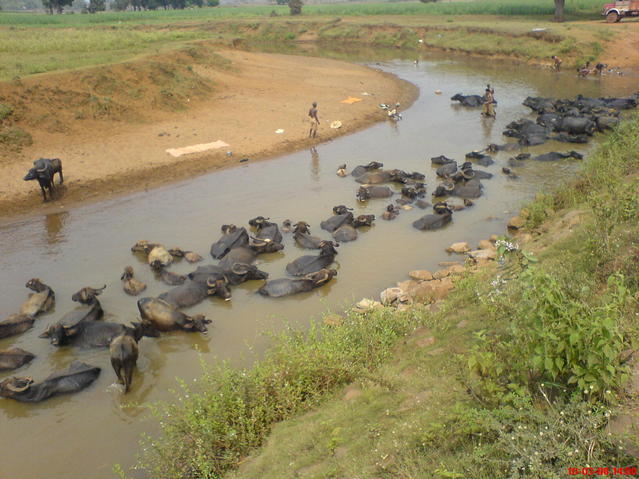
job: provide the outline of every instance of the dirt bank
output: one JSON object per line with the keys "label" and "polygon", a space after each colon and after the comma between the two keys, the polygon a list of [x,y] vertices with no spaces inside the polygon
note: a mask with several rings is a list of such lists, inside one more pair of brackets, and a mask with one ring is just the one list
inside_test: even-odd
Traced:
{"label": "dirt bank", "polygon": [[[92,200],[151,187],[238,164],[243,157],[255,161],[312,145],[362,128],[384,118],[378,103],[398,101],[407,107],[418,95],[414,86],[391,75],[358,65],[324,59],[225,50],[210,57],[180,52],[175,58],[131,63],[80,72],[36,77],[17,83],[0,85],[0,102],[13,107],[11,128],[18,128],[32,135],[33,143],[13,152],[8,144],[0,155],[0,175],[4,180],[0,190],[0,216],[6,217],[43,209],[38,184],[21,180],[34,159],[40,157],[58,157],[63,160],[65,185],[60,198],[44,207],[58,211],[72,203]],[[166,149],[217,141],[227,142],[230,147],[173,158]],[[318,101],[321,125],[317,140],[309,140],[307,111],[312,101]],[[359,102],[348,104],[340,102],[350,96],[361,98]],[[339,130],[328,126],[337,119],[343,124]]]}

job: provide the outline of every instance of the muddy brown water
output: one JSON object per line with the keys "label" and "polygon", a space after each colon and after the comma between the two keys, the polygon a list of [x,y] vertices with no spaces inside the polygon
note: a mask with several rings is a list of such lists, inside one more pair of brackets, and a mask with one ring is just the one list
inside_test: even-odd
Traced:
{"label": "muddy brown water", "polygon": [[[379,220],[354,243],[341,244],[336,263],[339,275],[331,284],[312,292],[282,299],[270,299],[254,294],[262,282],[250,282],[234,288],[231,302],[210,298],[187,312],[206,314],[213,322],[207,335],[174,333],[143,340],[132,391],[126,397],[115,381],[106,350],[56,349],[37,335],[75,305],[69,297],[82,286],[108,286],[100,298],[108,320],[127,323],[137,318],[136,299],[123,293],[119,277],[125,265],[133,265],[139,278],[149,283],[145,295],[154,296],[169,288],[156,281],[142,259],[128,250],[137,240],[146,239],[199,252],[210,264],[209,245],[220,236],[219,227],[227,222],[242,225],[258,214],[277,220],[307,220],[314,234],[330,237],[319,228],[319,222],[329,216],[334,205],[343,204],[354,207],[357,214],[372,213],[380,216],[388,201],[376,200],[358,205],[355,199],[356,184],[351,177],[339,178],[334,174],[338,165],[346,162],[349,168],[377,159],[389,167],[426,173],[429,193],[437,183],[429,158],[443,154],[461,161],[466,152],[508,140],[501,134],[506,124],[531,112],[520,104],[526,96],[622,95],[631,93],[637,78],[619,77],[578,80],[572,73],[556,74],[516,65],[464,58],[423,57],[417,66],[410,60],[393,60],[397,53],[366,57],[348,56],[352,59],[387,58],[371,64],[417,84],[422,94],[399,123],[383,122],[356,134],[267,162],[239,164],[234,168],[162,188],[52,214],[1,222],[0,319],[18,311],[27,294],[24,284],[30,277],[39,277],[56,291],[56,309],[38,319],[33,329],[19,336],[0,340],[0,348],[21,347],[38,355],[30,365],[0,376],[27,375],[40,379],[78,359],[104,368],[98,381],[81,393],[31,405],[0,399],[0,478],[111,478],[113,464],[120,463],[127,469],[135,462],[140,434],[156,430],[146,405],[159,400],[170,400],[178,377],[190,383],[201,373],[199,362],[226,360],[239,367],[250,364],[270,342],[265,332],[291,326],[304,328],[324,311],[340,311],[348,304],[363,297],[376,297],[380,291],[406,278],[406,271],[419,268],[436,269],[439,261],[456,260],[443,251],[453,241],[477,242],[493,233],[502,234],[507,219],[539,190],[546,189],[572,174],[580,162],[530,163],[517,171],[521,179],[507,180],[500,172],[509,154],[498,153],[495,165],[485,168],[496,176],[484,183],[484,194],[471,209],[455,213],[453,224],[438,232],[418,232],[410,224],[427,211],[416,209],[404,212],[392,223]],[[460,108],[449,100],[454,93],[481,93],[487,82],[494,86],[499,103],[497,120],[480,119],[479,110]],[[259,258],[260,266],[274,278],[285,276],[285,263],[307,252],[296,247],[290,235],[285,235],[285,251]],[[535,153],[575,149],[585,151],[593,146],[549,144],[529,149]],[[182,261],[170,269],[184,274],[196,267]],[[366,101],[395,102],[380,91]],[[145,477],[140,471],[132,471],[133,477]]]}

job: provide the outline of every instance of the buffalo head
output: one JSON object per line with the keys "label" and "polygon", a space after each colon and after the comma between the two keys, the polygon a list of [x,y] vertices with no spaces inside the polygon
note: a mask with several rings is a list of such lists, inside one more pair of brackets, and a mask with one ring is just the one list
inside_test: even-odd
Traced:
{"label": "buffalo head", "polygon": [[227,225],[222,225],[221,230],[223,234],[230,234],[234,233],[237,229],[237,226],[233,224],[229,224]]}
{"label": "buffalo head", "polygon": [[305,234],[310,234],[310,225],[304,221],[298,221],[294,226],[294,233]]}
{"label": "buffalo head", "polygon": [[369,199],[370,199],[370,194],[369,190],[365,187],[361,186],[358,190],[356,194],[357,199],[360,201],[365,201]]}
{"label": "buffalo head", "polygon": [[325,284],[338,274],[335,269],[321,269],[319,271],[305,275],[304,279],[310,279],[314,284],[316,288]]}
{"label": "buffalo head", "polygon": [[10,377],[0,382],[0,397],[11,398],[21,394],[27,391],[34,382],[31,377]]}
{"label": "buffalo head", "polygon": [[32,278],[24,285],[28,288],[36,292],[41,292],[48,288],[47,287],[47,286],[43,284],[39,278]]}
{"label": "buffalo head", "polygon": [[331,255],[333,256],[338,254],[337,250],[334,248],[339,247],[339,244],[331,241],[322,241],[319,243],[320,255]]}
{"label": "buffalo head", "polygon": [[215,279],[209,278],[206,283],[207,285],[207,294],[213,296],[211,295],[216,295],[227,301],[231,299],[231,292],[228,286],[226,279]]}
{"label": "buffalo head", "polygon": [[375,215],[370,214],[372,215],[360,215],[355,218],[353,222],[353,227],[357,228],[360,227],[367,226],[371,226],[373,222],[375,219]]}
{"label": "buffalo head", "polygon": [[260,270],[254,265],[247,264],[243,263],[234,263],[231,267],[230,271],[234,274],[244,277],[247,280],[264,280],[268,278],[268,273]]}
{"label": "buffalo head", "polygon": [[36,180],[38,177],[36,168],[30,168],[28,172],[23,179],[25,181]]}
{"label": "buffalo head", "polygon": [[96,296],[100,295],[106,287],[106,284],[102,287],[97,289],[89,287],[85,287],[81,289],[77,292],[72,295],[72,301],[81,303],[82,304],[90,304],[94,300]]}
{"label": "buffalo head", "polygon": [[260,228],[267,225],[269,222],[268,220],[271,218],[266,218],[262,216],[258,216],[248,221],[248,224],[253,227]]}
{"label": "buffalo head", "polygon": [[155,327],[152,322],[145,320],[140,321],[142,322],[132,322],[130,327],[125,325],[125,334],[131,335],[138,343],[142,337],[159,337],[160,333]]}
{"label": "buffalo head", "polygon": [[333,207],[332,212],[333,210],[334,215],[340,215],[348,213],[349,211],[353,211],[353,208],[349,208],[344,205],[340,205]]}
{"label": "buffalo head", "polygon": [[208,332],[207,324],[210,324],[212,321],[208,319],[202,314],[197,314],[189,318],[189,322],[183,326],[183,328],[204,333]]}

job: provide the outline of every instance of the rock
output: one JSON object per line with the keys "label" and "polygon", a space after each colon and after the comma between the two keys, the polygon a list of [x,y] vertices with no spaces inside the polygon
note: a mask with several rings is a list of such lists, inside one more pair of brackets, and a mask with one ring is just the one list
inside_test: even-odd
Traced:
{"label": "rock", "polygon": [[462,265],[458,264],[456,265],[452,265],[448,268],[447,269],[449,273],[449,275],[461,274],[465,272],[466,268]]}
{"label": "rock", "polygon": [[495,243],[499,238],[499,236],[495,234],[492,234],[489,238],[489,240],[493,243]]}
{"label": "rock", "polygon": [[528,209],[522,209],[520,212],[519,216],[524,219],[525,219],[529,218],[530,214],[530,213]]}
{"label": "rock", "polygon": [[435,344],[436,340],[434,337],[425,337],[427,338],[422,338],[418,339],[415,343],[417,347],[423,348]]}
{"label": "rock", "polygon": [[464,319],[464,320],[459,321],[456,326],[458,329],[462,329],[466,327],[469,323],[469,321]]}
{"label": "rock", "polygon": [[[413,280],[405,280],[407,281],[399,282],[397,283],[397,287],[401,289],[405,292],[406,292],[413,288],[419,284],[419,281]],[[432,280],[432,275],[431,278]]]}
{"label": "rock", "polygon": [[481,249],[472,251],[468,253],[469,257],[475,260],[495,260],[497,255],[496,249]]}
{"label": "rock", "polygon": [[[408,273],[409,277],[410,277],[416,280],[425,281],[429,281],[433,279],[433,276],[431,272],[427,270],[413,270]],[[399,284],[398,285],[399,287],[403,287]]]}
{"label": "rock", "polygon": [[438,266],[447,267],[455,265],[460,265],[460,262],[458,261],[443,261],[438,263]]}
{"label": "rock", "polygon": [[456,242],[458,243],[454,243],[445,250],[450,253],[462,254],[467,252],[471,249],[467,242]]}
{"label": "rock", "polygon": [[519,216],[515,216],[510,219],[507,225],[508,228],[517,230],[523,227],[524,225],[524,219]]}
{"label": "rock", "polygon": [[398,287],[392,287],[385,290],[380,294],[380,298],[383,305],[391,305],[397,302],[401,303],[406,302],[411,298],[405,293],[405,291]]}
{"label": "rock", "polygon": [[450,274],[450,269],[448,268],[440,270],[439,270],[433,273],[433,277],[436,281],[437,280],[448,277]]}
{"label": "rock", "polygon": [[364,298],[355,305],[355,309],[359,312],[366,313],[364,312],[369,312],[375,309],[384,307],[380,302],[368,298]]}
{"label": "rock", "polygon": [[437,279],[427,282],[418,283],[419,285],[407,292],[413,299],[429,303],[445,298],[453,288],[452,278],[445,278],[443,279]]}
{"label": "rock", "polygon": [[345,401],[349,401],[353,400],[362,395],[362,391],[360,389],[355,386],[352,385],[347,387],[343,398]]}
{"label": "rock", "polygon": [[479,243],[479,249],[494,249],[495,247],[493,243],[491,241],[487,240],[481,240]]}
{"label": "rock", "polygon": [[323,320],[326,325],[335,327],[340,326],[343,324],[345,318],[342,316],[338,314],[328,314],[323,317]]}

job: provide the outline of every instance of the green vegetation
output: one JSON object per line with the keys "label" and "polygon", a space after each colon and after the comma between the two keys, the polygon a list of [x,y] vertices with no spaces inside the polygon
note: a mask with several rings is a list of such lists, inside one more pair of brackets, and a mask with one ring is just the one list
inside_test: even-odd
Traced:
{"label": "green vegetation", "polygon": [[[638,216],[639,116],[619,126],[587,161],[577,179],[553,193],[542,195],[523,211],[536,236],[523,246],[508,238],[498,242],[499,263],[457,280],[455,291],[433,311],[419,307],[399,313],[387,309],[363,315],[353,314],[340,326],[314,326],[308,335],[291,331],[276,338],[274,350],[251,370],[235,371],[225,367],[208,370],[195,389],[185,387],[176,404],[158,407],[163,429],[160,438],[148,439],[144,465],[157,477],[219,477],[230,468],[239,467],[232,478],[353,477],[496,478],[500,477],[563,478],[569,467],[634,465],[619,438],[608,434],[606,427],[624,399],[623,388],[629,373],[628,359],[638,340],[639,290]],[[250,449],[262,445],[260,449],[247,457]]]}

